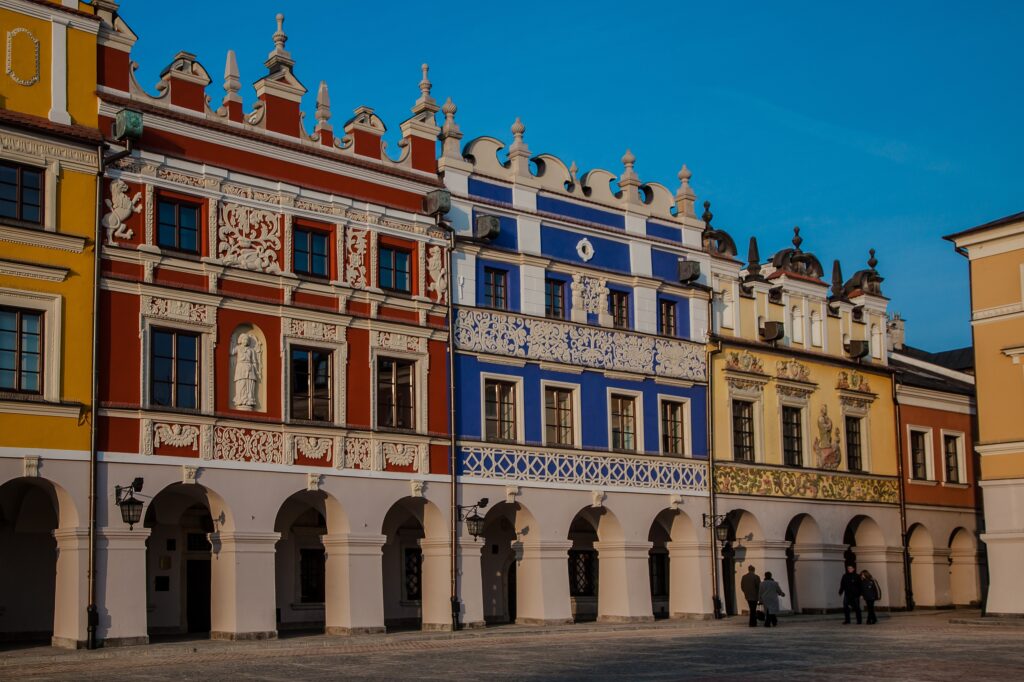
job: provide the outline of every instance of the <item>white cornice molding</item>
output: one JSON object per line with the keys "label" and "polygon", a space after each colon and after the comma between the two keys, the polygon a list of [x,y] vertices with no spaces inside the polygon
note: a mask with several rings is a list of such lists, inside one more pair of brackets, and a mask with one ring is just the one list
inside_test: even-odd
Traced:
{"label": "white cornice molding", "polygon": [[1004,442],[975,444],[974,448],[981,456],[991,455],[1024,454],[1024,441],[1008,441]]}
{"label": "white cornice molding", "polygon": [[16,277],[23,277],[53,282],[61,282],[65,281],[70,271],[67,267],[41,265],[0,259],[0,275],[6,275]]}
{"label": "white cornice molding", "polygon": [[7,242],[58,250],[78,254],[83,252],[87,242],[87,238],[63,233],[52,232],[40,229],[9,226],[0,224],[0,242]]}
{"label": "white cornice molding", "polygon": [[966,373],[951,369],[932,363],[914,358],[894,351],[889,353],[890,358],[912,366],[926,370],[932,373],[941,375],[955,380],[974,385],[975,381],[974,376]]}
{"label": "white cornice molding", "polygon": [[40,416],[78,419],[82,413],[83,406],[34,401],[22,401],[6,399],[0,399],[0,413],[30,416]]}
{"label": "white cornice molding", "polygon": [[75,13],[61,10],[61,6],[47,3],[34,3],[23,0],[0,0],[0,9],[4,9],[39,19],[50,21],[57,19],[67,23],[70,27],[94,35],[99,33],[100,21],[87,19]]}
{"label": "white cornice molding", "polygon": [[953,235],[952,240],[956,246],[967,250],[969,260],[974,260],[1017,250],[1024,249],[1024,220],[1015,222],[961,235]]}
{"label": "white cornice molding", "polygon": [[914,387],[900,384],[897,389],[897,399],[900,404],[963,414],[976,414],[976,409],[973,397]]}

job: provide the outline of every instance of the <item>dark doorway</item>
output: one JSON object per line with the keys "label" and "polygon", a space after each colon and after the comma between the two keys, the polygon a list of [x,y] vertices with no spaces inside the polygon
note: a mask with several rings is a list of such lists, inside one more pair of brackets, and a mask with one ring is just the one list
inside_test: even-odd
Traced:
{"label": "dark doorway", "polygon": [[508,594],[507,603],[510,623],[515,623],[516,619],[517,581],[517,562],[514,558],[509,567],[507,576],[508,588]]}
{"label": "dark doorway", "polygon": [[722,549],[722,557],[721,561],[722,569],[722,576],[723,596],[725,603],[725,607],[726,615],[733,616],[738,614],[736,595],[736,573],[735,575],[736,563],[734,560],[735,551],[729,542]]}
{"label": "dark doorway", "polygon": [[189,559],[186,563],[186,606],[187,628],[189,633],[210,633],[211,625],[211,560],[199,559]]}

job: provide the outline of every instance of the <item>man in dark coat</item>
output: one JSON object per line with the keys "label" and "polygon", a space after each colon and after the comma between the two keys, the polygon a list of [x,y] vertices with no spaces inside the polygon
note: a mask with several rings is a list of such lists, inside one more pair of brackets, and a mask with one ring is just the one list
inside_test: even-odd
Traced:
{"label": "man in dark coat", "polygon": [[759,592],[761,580],[755,571],[755,566],[749,565],[747,573],[741,578],[741,590],[747,602],[749,611],[749,627],[757,627],[757,618],[756,609],[759,598]]}
{"label": "man in dark coat", "polygon": [[856,615],[856,620],[857,624],[862,624],[862,616],[860,604],[860,600],[862,593],[862,581],[854,566],[846,565],[846,571],[842,577],[839,590],[839,594],[843,596],[844,624],[850,624],[851,608]]}

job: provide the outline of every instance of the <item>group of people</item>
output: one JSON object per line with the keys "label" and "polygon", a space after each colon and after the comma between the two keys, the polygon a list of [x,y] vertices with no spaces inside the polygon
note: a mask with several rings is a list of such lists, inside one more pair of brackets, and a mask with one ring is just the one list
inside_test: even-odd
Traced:
{"label": "group of people", "polygon": [[[766,571],[763,581],[757,574],[755,567],[751,565],[741,580],[741,589],[748,605],[749,613],[749,627],[758,626],[759,606],[763,615],[765,627],[778,626],[779,598],[786,596],[770,571]],[[851,624],[851,612],[855,614],[857,623],[862,624],[861,598],[865,601],[867,614],[867,624],[878,623],[874,607],[875,603],[881,596],[881,591],[877,582],[866,569],[858,573],[853,565],[847,565],[840,582],[839,593],[843,598],[844,624]]]}

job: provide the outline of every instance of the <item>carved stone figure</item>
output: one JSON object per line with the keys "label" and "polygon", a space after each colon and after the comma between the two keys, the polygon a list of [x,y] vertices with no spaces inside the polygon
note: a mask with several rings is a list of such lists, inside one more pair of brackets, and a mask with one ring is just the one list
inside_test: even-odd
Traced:
{"label": "carved stone figure", "polygon": [[104,200],[109,212],[102,217],[102,224],[107,230],[107,245],[116,245],[115,239],[131,239],[134,233],[124,222],[133,214],[141,213],[142,207],[140,203],[142,199],[142,192],[136,192],[134,196],[129,197],[128,191],[129,187],[123,180],[115,179],[110,186],[110,198]]}
{"label": "carved stone figure", "polygon": [[436,302],[440,304],[446,302],[447,298],[448,280],[447,271],[442,254],[442,249],[438,246],[433,246],[428,249],[427,256],[427,270],[430,276],[431,281],[427,287],[428,292],[433,293]]}
{"label": "carved stone figure", "polygon": [[839,428],[834,426],[827,410],[827,406],[823,405],[817,423],[818,435],[815,439],[813,447],[818,459],[818,468],[834,470],[839,467],[841,457]]}
{"label": "carved stone figure", "polygon": [[218,255],[224,263],[251,270],[272,273],[280,272],[277,250],[281,248],[280,229],[277,215],[268,211],[252,208],[229,202],[225,202],[221,207],[220,222],[218,233]]}
{"label": "carved stone figure", "polygon": [[248,410],[253,410],[257,408],[259,383],[262,379],[260,350],[258,341],[255,337],[247,333],[240,333],[235,345],[231,350],[231,354],[235,359],[233,378],[234,386],[233,406],[237,409]]}

